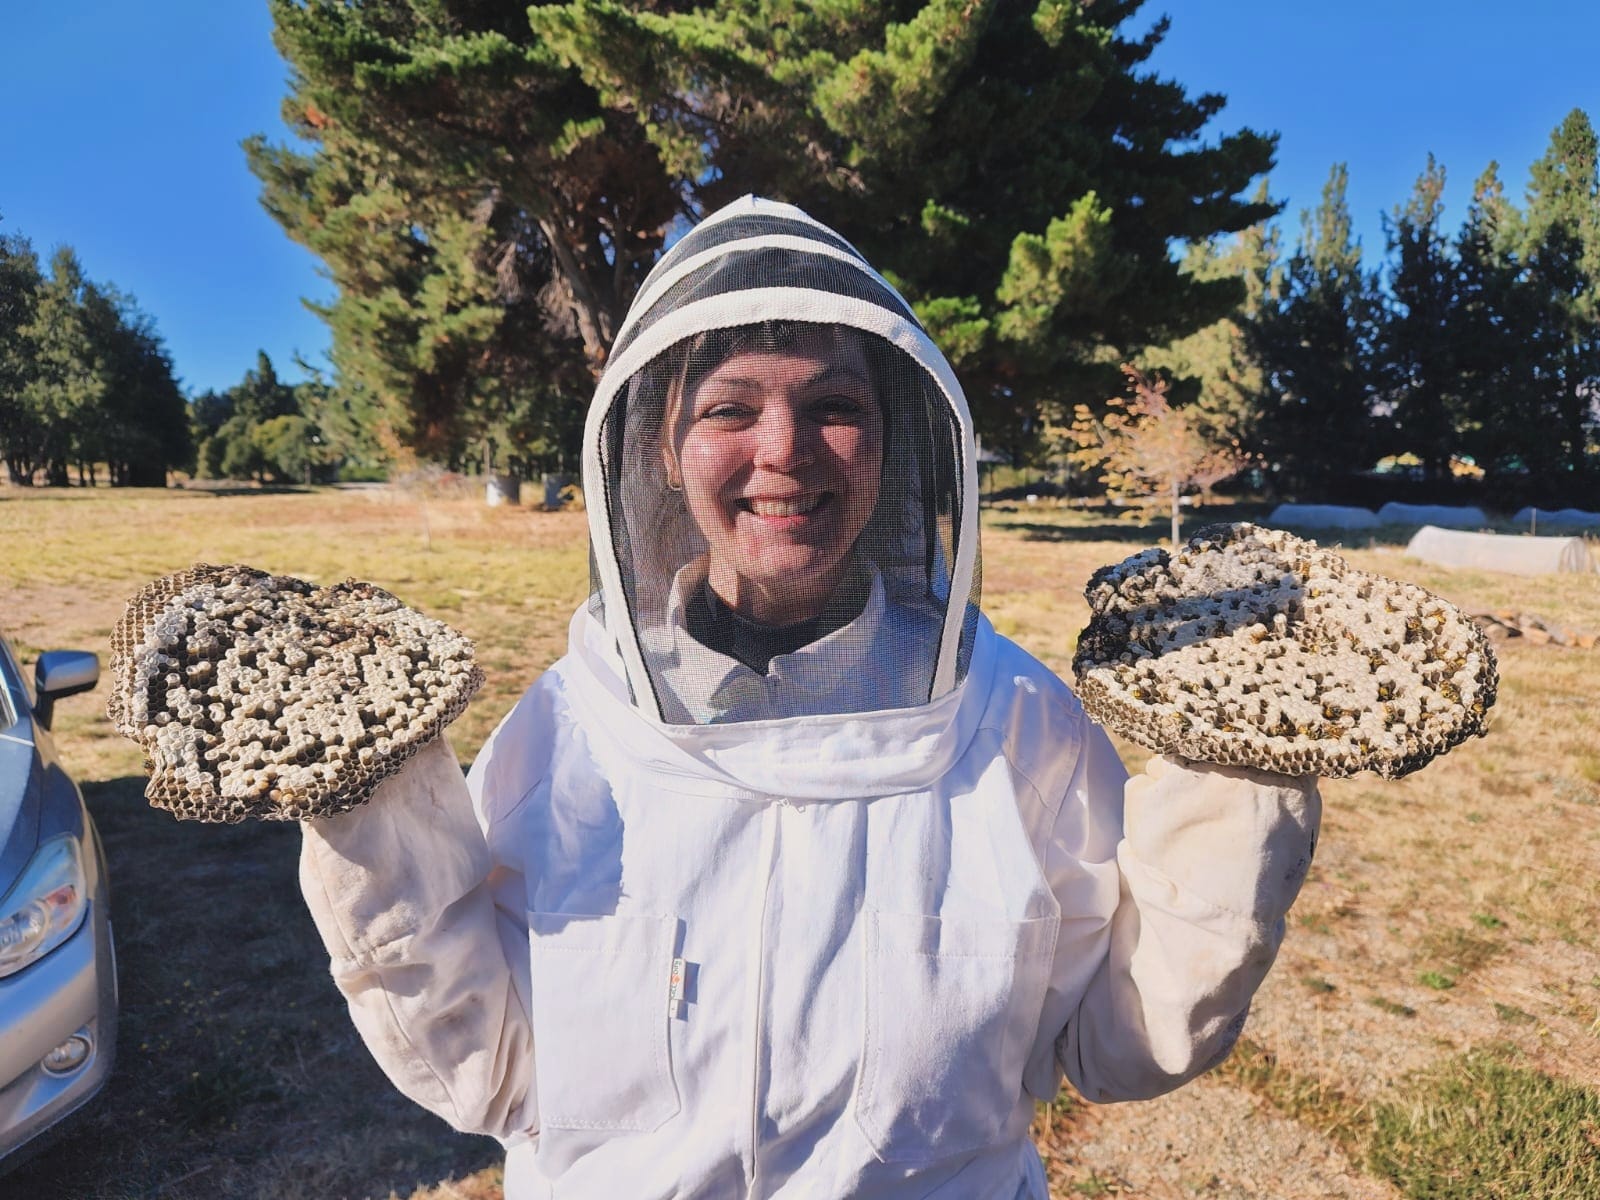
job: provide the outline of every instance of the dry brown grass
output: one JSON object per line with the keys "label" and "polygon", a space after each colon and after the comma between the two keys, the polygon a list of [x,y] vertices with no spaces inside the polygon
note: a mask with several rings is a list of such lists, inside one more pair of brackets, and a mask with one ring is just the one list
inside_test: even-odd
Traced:
{"label": "dry brown grass", "polygon": [[[1593,894],[1600,857],[1600,738],[1595,735],[1600,653],[1512,643],[1502,650],[1502,697],[1489,735],[1398,784],[1363,778],[1326,783],[1325,835],[1282,953],[1253,1013],[1249,1062],[1155,1106],[1058,1107],[1037,1126],[1059,1194],[1315,1197],[1396,1194],[1358,1159],[1349,1116],[1386,1104],[1414,1073],[1482,1046],[1508,1046],[1539,1071],[1585,1085],[1600,1082],[1600,940]],[[76,1135],[0,1185],[4,1195],[100,1200],[140,1197],[412,1197],[416,1200],[492,1200],[499,1194],[493,1142],[457,1136],[395,1095],[370,1064],[349,1026],[294,888],[294,830],[182,826],[142,804],[138,751],[114,736],[100,710],[105,690],[59,709],[58,744],[107,838],[123,979],[124,1033],[117,1074]],[[124,599],[148,578],[200,561],[239,562],[314,579],[368,578],[476,638],[489,683],[451,733],[459,754],[469,757],[522,689],[565,649],[567,620],[588,586],[583,517],[374,492],[63,494],[0,489],[0,621],[26,659],[45,647],[104,648]],[[1042,507],[985,514],[984,603],[996,626],[1063,673],[1086,613],[1080,590],[1090,571],[1157,540],[1157,529]],[[1512,608],[1600,632],[1600,578],[1525,579],[1427,569],[1384,544],[1350,550],[1356,565],[1425,584],[1469,609]]]}

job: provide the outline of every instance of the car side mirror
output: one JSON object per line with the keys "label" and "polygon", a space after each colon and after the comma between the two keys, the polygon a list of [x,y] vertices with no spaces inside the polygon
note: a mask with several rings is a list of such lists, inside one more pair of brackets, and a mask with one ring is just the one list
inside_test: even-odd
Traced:
{"label": "car side mirror", "polygon": [[94,689],[99,677],[99,660],[93,652],[55,650],[41,653],[35,665],[35,690],[37,698],[34,708],[35,721],[45,730],[50,730],[55,700]]}

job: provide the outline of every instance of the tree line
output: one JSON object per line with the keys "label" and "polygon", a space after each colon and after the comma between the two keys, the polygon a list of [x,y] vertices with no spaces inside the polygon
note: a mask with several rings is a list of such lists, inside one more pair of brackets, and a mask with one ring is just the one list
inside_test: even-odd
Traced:
{"label": "tree line", "polygon": [[1360,469],[1399,456],[1441,491],[1469,464],[1496,490],[1573,498],[1595,487],[1596,301],[1600,246],[1593,130],[1583,112],[1570,114],[1533,170],[1525,210],[1510,202],[1492,166],[1479,181],[1466,223],[1453,238],[1441,228],[1443,168],[1430,161],[1413,194],[1387,217],[1384,262],[1368,268],[1352,235],[1342,166],[1287,256],[1264,183],[1276,142],[1250,129],[1205,140],[1223,97],[1190,95],[1146,66],[1167,25],[1128,34],[1140,0],[1105,4],[944,2],[795,6],[782,0],[606,5],[509,1],[371,6],[273,0],[277,45],[292,69],[284,116],[310,149],[246,143],[269,212],[327,265],[339,294],[326,311],[339,378],[367,391],[407,445],[453,462],[501,447],[529,468],[573,470],[586,399],[631,297],[665,245],[695,218],[750,190],[795,202],[848,234],[906,296],[965,382],[981,437],[1013,462],[1052,465],[1076,405],[1116,394],[1118,362],[1135,360],[1173,377],[1173,402],[1197,404],[1216,437],[1252,454],[1277,492],[1332,499],[1354,490]]}
{"label": "tree line", "polygon": [[[215,476],[313,480],[411,455],[457,467],[575,472],[588,398],[628,304],[663,249],[697,218],[748,191],[793,201],[840,230],[903,291],[964,382],[982,441],[1013,463],[1056,469],[1079,404],[1106,414],[1125,361],[1170,379],[1170,403],[1207,436],[1252,457],[1274,490],[1302,498],[1341,499],[1380,458],[1401,457],[1440,490],[1470,465],[1494,488],[1573,498],[1595,488],[1596,298],[1600,265],[1594,131],[1581,111],[1561,123],[1519,209],[1490,168],[1479,181],[1465,225],[1452,236],[1441,228],[1443,168],[1430,161],[1413,194],[1387,217],[1384,259],[1370,268],[1352,234],[1341,166],[1287,253],[1266,184],[1276,137],[1251,130],[1212,134],[1223,96],[1191,94],[1147,65],[1168,24],[1131,34],[1142,0],[908,0],[798,5],[782,0],[593,4],[487,0],[351,5],[332,0],[271,0],[275,42],[290,68],[284,114],[295,143],[244,142],[265,206],[290,236],[319,256],[337,291],[321,312],[330,329],[332,377],[286,388],[264,356],[235,388],[194,398],[182,426],[157,401],[106,383],[94,402],[145,412],[143,461],[176,463],[185,427],[192,469]],[[88,403],[74,373],[53,368],[20,388],[0,376],[0,400],[19,413],[16,467],[56,481],[94,452],[111,421],[68,420]],[[0,310],[0,339],[41,322]]]}
{"label": "tree line", "polygon": [[75,470],[80,483],[94,483],[102,463],[113,486],[164,486],[167,468],[186,464],[192,451],[186,402],[175,378],[172,361],[148,314],[114,287],[89,281],[71,247],[58,248],[45,269],[26,238],[12,234],[0,236],[0,453],[13,483],[66,486]]}
{"label": "tree line", "polygon": [[1217,428],[1255,454],[1279,494],[1311,500],[1366,502],[1373,487],[1359,472],[1387,459],[1408,464],[1419,495],[1469,494],[1511,508],[1527,502],[1600,507],[1600,184],[1596,132],[1584,111],[1574,110],[1553,130],[1547,150],[1532,166],[1523,207],[1509,199],[1494,162],[1477,178],[1462,225],[1451,233],[1441,225],[1445,168],[1430,156],[1410,195],[1384,218],[1385,255],[1370,268],[1352,232],[1345,165],[1334,166],[1318,206],[1307,214],[1293,252],[1282,254],[1277,228],[1264,224],[1227,243],[1205,242],[1190,251],[1185,268],[1200,276],[1231,275],[1246,284],[1241,311],[1176,344],[1146,353],[1147,364],[1170,371]]}
{"label": "tree line", "polygon": [[307,381],[291,385],[281,380],[268,354],[259,351],[255,367],[246,371],[240,382],[222,391],[208,390],[193,398],[188,419],[196,453],[188,469],[202,479],[252,480],[263,483],[326,483],[338,479],[381,479],[392,455],[381,442],[382,420],[358,390],[337,387],[315,371]]}
{"label": "tree line", "polygon": [[25,486],[95,485],[103,467],[110,486],[165,486],[171,470],[211,479],[301,482],[380,477],[391,456],[380,443],[382,420],[356,390],[336,387],[316,374],[306,383],[286,384],[264,351],[236,386],[185,397],[153,318],[116,286],[90,280],[72,247],[59,247],[44,267],[25,236],[0,235],[0,458],[12,483]]}

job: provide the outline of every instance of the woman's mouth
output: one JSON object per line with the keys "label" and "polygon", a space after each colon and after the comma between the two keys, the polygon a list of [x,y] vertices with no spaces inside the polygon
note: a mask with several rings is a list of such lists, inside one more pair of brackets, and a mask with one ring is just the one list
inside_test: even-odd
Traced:
{"label": "woman's mouth", "polygon": [[784,498],[766,498],[744,497],[737,501],[739,508],[758,517],[773,518],[789,518],[807,515],[815,510],[831,497],[831,493],[821,492],[813,494]]}

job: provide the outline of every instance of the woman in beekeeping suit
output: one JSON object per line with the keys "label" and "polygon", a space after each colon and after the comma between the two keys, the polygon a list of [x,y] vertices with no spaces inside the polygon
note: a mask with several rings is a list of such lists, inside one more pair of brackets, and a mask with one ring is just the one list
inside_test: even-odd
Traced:
{"label": "woman in beekeeping suit", "polygon": [[1133,780],[1066,686],[980,615],[975,456],[968,408],[950,368],[901,298],[841,237],[790,207],[747,198],[705,220],[660,260],[620,332],[588,420],[585,461],[594,589],[572,622],[569,652],[533,685],[483,748],[466,782],[441,738],[357,811],[307,824],[301,881],[358,1028],[403,1091],[457,1126],[506,1141],[508,1198],[1044,1198],[1044,1173],[1027,1133],[1035,1102],[1053,1097],[1064,1074],[1091,1101],[1161,1094],[1221,1061],[1238,1035],[1311,857],[1320,812],[1314,781],[1159,759]]}

